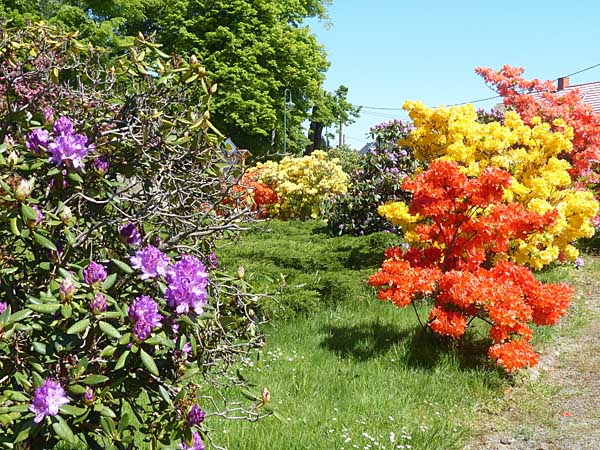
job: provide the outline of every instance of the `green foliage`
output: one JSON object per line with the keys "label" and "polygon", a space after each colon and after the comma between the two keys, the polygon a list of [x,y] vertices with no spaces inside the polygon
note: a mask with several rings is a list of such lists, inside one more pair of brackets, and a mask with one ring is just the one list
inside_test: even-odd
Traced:
{"label": "green foliage", "polygon": [[296,221],[283,222],[276,220],[271,220],[241,238],[237,243],[223,246],[219,251],[221,264],[232,272],[240,265],[245,268],[245,279],[257,292],[270,292],[274,298],[264,298],[259,305],[259,313],[268,317],[292,317],[297,314],[320,311],[332,305],[364,298],[369,291],[364,281],[371,271],[382,262],[384,249],[398,238],[388,233],[376,233],[369,236],[354,238],[346,236],[335,238],[328,234],[324,223],[319,221],[300,222]]}
{"label": "green foliage", "polygon": [[[202,426],[187,424],[186,415],[212,381],[221,380],[229,364],[259,341],[255,324],[247,312],[252,301],[232,278],[212,272],[207,290],[208,302],[201,311],[175,312],[173,303],[166,300],[166,290],[173,288],[173,280],[162,276],[142,280],[127,262],[139,248],[118,231],[123,224],[134,225],[144,246],[155,245],[174,262],[187,255],[208,266],[215,239],[237,232],[239,224],[249,219],[249,210],[230,193],[241,169],[227,162],[217,147],[221,137],[209,120],[208,107],[212,96],[206,72],[199,64],[164,54],[156,44],[140,36],[112,66],[104,66],[105,51],[60,30],[42,23],[0,30],[0,218],[0,423],[0,448],[12,448],[16,442],[31,448],[46,448],[60,440],[92,448],[172,448],[195,432],[206,433]],[[65,390],[69,402],[33,423],[31,406],[40,386],[50,381]],[[163,322],[149,324],[131,314],[130,307],[143,296],[152,296]],[[86,274],[93,261],[101,264],[108,273],[96,280]],[[145,338],[136,326],[150,326]],[[211,414],[212,403],[200,405]]]}
{"label": "green foliage", "polygon": [[337,159],[342,168],[345,173],[350,174],[355,172],[363,167],[364,159],[357,151],[346,145],[342,145],[327,151],[327,159]]}

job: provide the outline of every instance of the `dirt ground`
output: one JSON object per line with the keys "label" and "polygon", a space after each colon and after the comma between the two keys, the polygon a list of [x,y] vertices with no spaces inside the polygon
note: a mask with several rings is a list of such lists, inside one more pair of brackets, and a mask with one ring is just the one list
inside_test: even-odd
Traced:
{"label": "dirt ground", "polygon": [[529,370],[515,386],[505,392],[504,398],[481,414],[477,436],[466,446],[465,450],[600,450],[600,258],[588,259],[591,268],[576,273],[574,281],[575,297],[579,298],[572,310],[558,337],[543,352],[538,368]]}

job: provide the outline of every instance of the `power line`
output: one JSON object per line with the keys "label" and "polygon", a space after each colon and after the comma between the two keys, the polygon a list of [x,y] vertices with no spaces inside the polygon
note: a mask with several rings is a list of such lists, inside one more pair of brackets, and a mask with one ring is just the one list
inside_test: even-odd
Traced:
{"label": "power line", "polygon": [[[478,103],[495,99],[501,98],[500,94],[495,96],[469,101],[465,101],[448,105],[446,106],[459,106],[471,103]],[[404,111],[404,109],[402,108],[378,107],[361,105],[352,105],[364,109],[370,110],[393,111]],[[600,63],[593,65],[569,74],[563,77],[568,77],[576,75],[582,73],[600,66]],[[558,81],[560,77],[551,81]],[[490,86],[486,84],[488,87]]]}

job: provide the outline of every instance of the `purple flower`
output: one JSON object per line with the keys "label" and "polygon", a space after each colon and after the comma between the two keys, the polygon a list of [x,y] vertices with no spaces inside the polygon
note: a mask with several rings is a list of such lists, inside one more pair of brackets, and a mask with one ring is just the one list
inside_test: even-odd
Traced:
{"label": "purple flower", "polygon": [[107,310],[107,304],[105,296],[100,292],[97,292],[89,305],[90,312],[94,314],[98,314]]}
{"label": "purple flower", "polygon": [[58,136],[63,136],[70,135],[74,134],[74,130],[72,121],[68,117],[63,116],[54,122],[53,127],[53,133]]}
{"label": "purple flower", "polygon": [[203,422],[205,418],[205,413],[198,405],[194,404],[190,410],[187,415],[187,423],[189,427],[192,427]]}
{"label": "purple flower", "polygon": [[35,414],[34,422],[39,424],[45,415],[53,416],[57,415],[61,406],[69,403],[69,399],[66,397],[66,393],[59,383],[50,379],[46,379],[43,384],[36,389],[34,393],[34,397],[28,409]]}
{"label": "purple flower", "polygon": [[136,246],[140,244],[141,240],[140,236],[137,230],[135,223],[130,222],[124,225],[119,228],[120,237],[125,243]]}
{"label": "purple flower", "polygon": [[133,333],[138,340],[141,341],[145,340],[150,334],[153,328],[160,327],[162,318],[158,310],[158,305],[153,299],[148,296],[143,295],[143,296],[138,297],[133,301],[128,310],[128,315],[133,324]]}
{"label": "purple flower", "polygon": [[4,313],[4,312],[7,308],[7,303],[3,302],[0,302],[0,314]]}
{"label": "purple flower", "polygon": [[27,137],[26,144],[26,148],[33,152],[37,154],[41,153],[42,150],[48,149],[49,138],[49,134],[47,130],[40,128],[38,128],[31,131]]}
{"label": "purple flower", "polygon": [[215,269],[217,268],[219,263],[218,260],[217,255],[213,252],[209,255],[208,259],[208,263],[211,269]]}
{"label": "purple flower", "polygon": [[72,135],[68,134],[56,137],[53,142],[48,145],[48,150],[50,154],[49,162],[53,162],[58,166],[64,166],[71,167],[75,169],[79,169],[84,167],[83,160],[87,155],[89,148],[86,146],[87,142],[87,137],[82,135]]}
{"label": "purple flower", "polygon": [[77,289],[73,282],[71,278],[67,277],[62,282],[60,286],[59,293],[60,298],[62,302],[67,302],[71,301]]}
{"label": "purple flower", "polygon": [[138,251],[130,259],[133,268],[141,270],[142,272],[141,278],[142,280],[166,274],[166,269],[170,262],[169,258],[157,248],[151,245],[149,245]]}
{"label": "purple flower", "polygon": [[92,167],[101,175],[103,175],[108,172],[110,165],[107,159],[103,156],[99,156],[99,157],[95,159],[92,163]]}
{"label": "purple flower", "polygon": [[102,282],[106,279],[107,273],[105,269],[101,264],[91,261],[89,265],[85,268],[83,272],[84,278],[87,284],[92,285],[96,285]]}
{"label": "purple flower", "polygon": [[203,442],[199,433],[197,432],[193,432],[192,435],[192,445],[190,446],[187,442],[183,441],[183,442],[179,444],[180,449],[183,450],[204,450],[205,446]]}
{"label": "purple flower", "polygon": [[585,263],[584,262],[583,258],[579,257],[574,261],[574,263],[577,268],[579,268],[583,267]]}
{"label": "purple flower", "polygon": [[167,300],[170,307],[174,308],[177,314],[188,313],[192,310],[197,314],[201,314],[206,303],[206,288],[208,284],[208,274],[204,265],[196,257],[189,255],[184,255],[181,260],[174,264],[168,272],[166,278],[168,285],[165,294]]}

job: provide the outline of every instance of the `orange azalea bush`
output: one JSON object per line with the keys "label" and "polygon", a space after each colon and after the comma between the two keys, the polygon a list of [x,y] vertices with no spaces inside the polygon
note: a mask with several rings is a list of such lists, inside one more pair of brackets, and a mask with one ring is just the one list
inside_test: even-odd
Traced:
{"label": "orange azalea bush", "polygon": [[403,188],[414,195],[407,211],[418,221],[413,231],[418,235],[420,245],[414,245],[405,251],[399,248],[389,248],[381,269],[369,278],[369,284],[378,288],[378,297],[403,307],[424,296],[433,297],[434,303],[427,324],[436,333],[454,338],[460,338],[473,318],[478,317],[490,325],[489,334],[493,343],[488,353],[491,359],[509,372],[538,363],[538,357],[529,342],[532,332],[527,324],[554,325],[566,312],[572,298],[572,287],[566,284],[543,284],[535,279],[530,269],[515,264],[505,259],[513,240],[543,230],[556,220],[557,212],[551,211],[541,214],[526,210],[521,203],[508,203],[504,198],[504,190],[509,187],[511,178],[508,172],[495,168],[486,168],[478,177],[468,178],[456,162],[438,160],[433,162],[428,170],[404,181]]}
{"label": "orange azalea bush", "polygon": [[278,196],[276,192],[264,183],[257,181],[258,175],[255,171],[247,171],[241,179],[239,184],[233,187],[233,191],[236,193],[244,193],[244,199],[252,204],[252,211],[255,211],[259,217],[264,217],[268,216],[268,207],[271,205],[276,204],[278,200]]}

